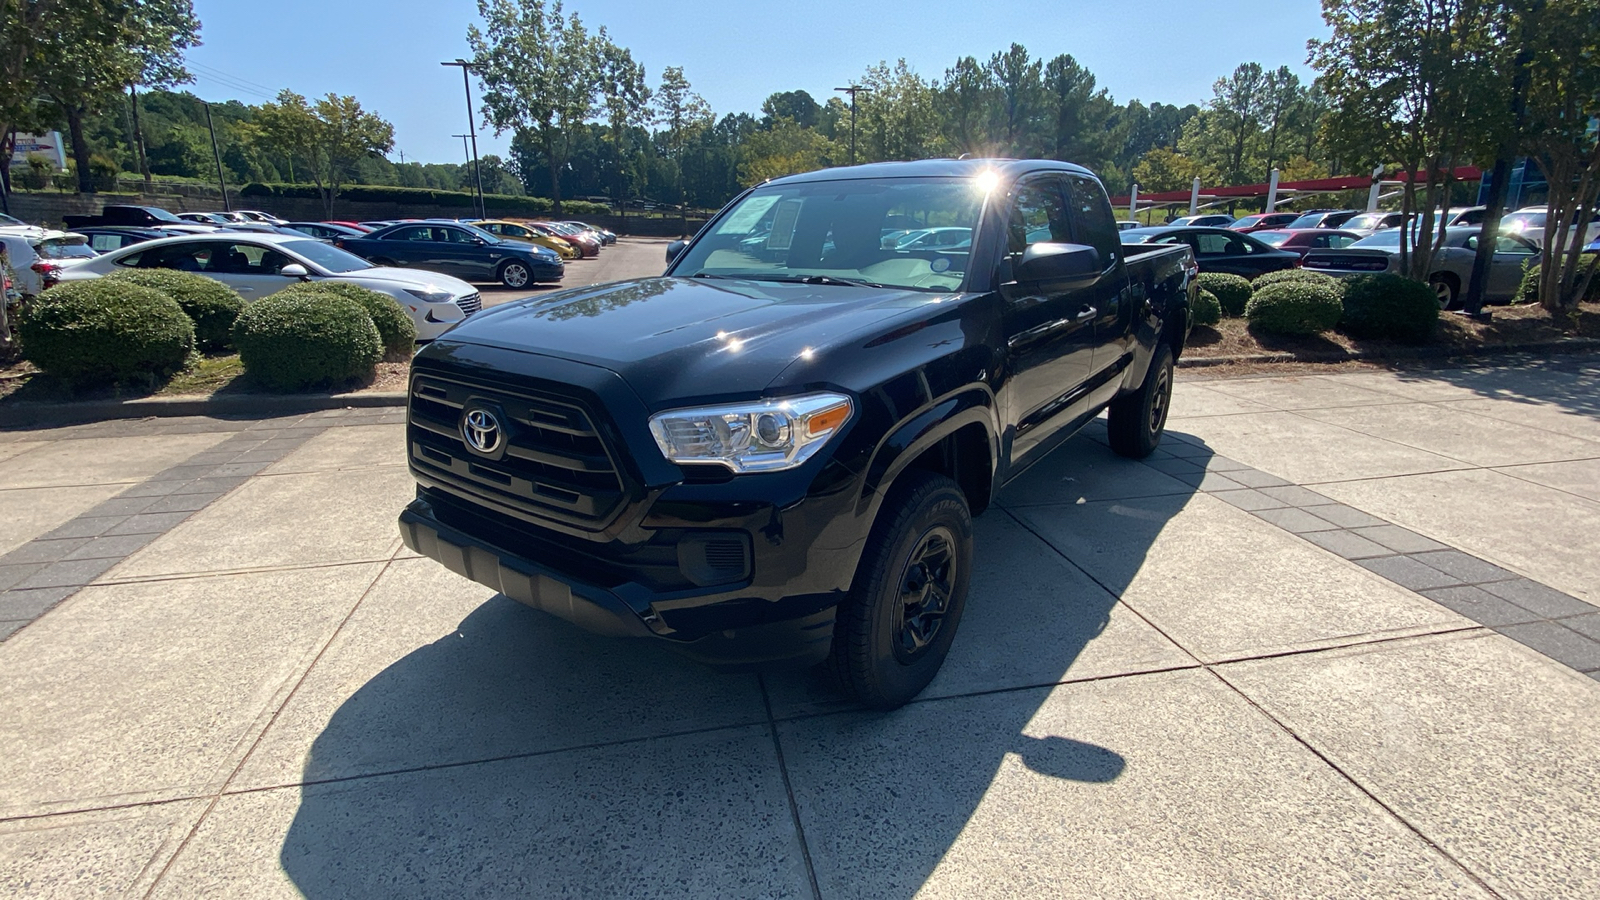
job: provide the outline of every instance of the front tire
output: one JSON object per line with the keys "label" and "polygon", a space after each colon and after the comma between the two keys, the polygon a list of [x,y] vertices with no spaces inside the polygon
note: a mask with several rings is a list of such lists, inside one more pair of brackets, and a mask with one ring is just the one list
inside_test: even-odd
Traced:
{"label": "front tire", "polygon": [[1173,383],[1174,361],[1170,345],[1163,341],[1158,346],[1141,388],[1133,393],[1120,396],[1111,403],[1108,412],[1108,436],[1111,450],[1127,458],[1140,459],[1148,457],[1160,443],[1169,410]]}
{"label": "front tire", "polygon": [[499,273],[501,283],[507,288],[518,289],[525,287],[531,282],[532,278],[529,268],[523,263],[514,261],[503,264]]}
{"label": "front tire", "polygon": [[902,706],[922,691],[937,674],[953,641],[968,591],[972,554],[972,521],[965,495],[952,479],[928,471],[908,471],[899,478],[886,498],[861,559],[848,599],[838,609],[830,655],[824,665],[834,683],[853,699],[868,707],[887,710]]}
{"label": "front tire", "polygon": [[1455,280],[1447,274],[1440,273],[1430,277],[1429,284],[1435,292],[1441,310],[1449,310],[1455,308],[1459,292]]}

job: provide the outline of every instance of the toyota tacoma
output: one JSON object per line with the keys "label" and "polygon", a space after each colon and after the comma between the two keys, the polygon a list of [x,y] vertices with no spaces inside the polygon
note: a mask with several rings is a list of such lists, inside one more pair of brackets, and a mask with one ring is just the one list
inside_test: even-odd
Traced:
{"label": "toyota tacoma", "polygon": [[473,317],[417,353],[410,376],[407,444],[417,495],[399,516],[405,545],[488,587],[596,633],[652,639],[716,666],[821,665],[845,693],[867,706],[891,708],[909,701],[933,679],[955,637],[973,567],[973,520],[1004,485],[1104,411],[1114,451],[1143,458],[1162,440],[1177,358],[1189,333],[1196,267],[1186,245],[1122,246],[1105,189],[1089,170],[1055,161],[931,160],[825,170],[769,181],[735,198],[690,241],[671,244],[664,276],[577,289],[503,305]]}

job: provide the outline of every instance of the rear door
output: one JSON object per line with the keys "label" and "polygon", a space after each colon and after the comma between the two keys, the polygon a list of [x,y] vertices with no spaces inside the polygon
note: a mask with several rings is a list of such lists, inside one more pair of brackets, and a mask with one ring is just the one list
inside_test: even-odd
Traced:
{"label": "rear door", "polygon": [[[1507,300],[1516,294],[1522,281],[1526,268],[1537,263],[1539,251],[1532,243],[1513,236],[1502,235],[1498,237],[1491,263],[1489,281],[1485,291],[1486,298]],[[1476,249],[1476,238],[1472,238],[1472,248]]]}
{"label": "rear door", "polygon": [[243,241],[228,243],[210,242],[213,251],[200,269],[200,273],[226,284],[238,292],[247,300],[253,300],[279,291],[295,280],[278,273],[290,261],[284,254],[269,246]]}
{"label": "rear door", "polygon": [[[1078,392],[1093,372],[1096,277],[1023,282],[1011,276],[1001,282],[1010,377],[1008,383],[1008,421],[1012,428],[1011,462],[1019,466],[1075,413],[1087,408],[1087,398]],[[1043,242],[1072,243],[1074,239],[1066,198],[1068,186],[1064,175],[1055,173],[1023,179],[1014,189],[1008,213],[1006,256],[1000,267],[1004,274],[1014,273],[1030,245]]]}

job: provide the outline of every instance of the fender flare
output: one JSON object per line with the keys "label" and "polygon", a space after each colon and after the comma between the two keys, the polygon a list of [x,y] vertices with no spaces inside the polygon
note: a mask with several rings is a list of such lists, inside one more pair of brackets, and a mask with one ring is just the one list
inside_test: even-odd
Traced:
{"label": "fender flare", "polygon": [[989,451],[988,483],[991,497],[1000,454],[998,413],[993,395],[986,388],[970,387],[932,403],[895,426],[879,443],[873,454],[864,478],[859,511],[866,512],[870,506],[874,517],[884,495],[903,471],[927,450],[961,429],[977,423],[983,428]]}

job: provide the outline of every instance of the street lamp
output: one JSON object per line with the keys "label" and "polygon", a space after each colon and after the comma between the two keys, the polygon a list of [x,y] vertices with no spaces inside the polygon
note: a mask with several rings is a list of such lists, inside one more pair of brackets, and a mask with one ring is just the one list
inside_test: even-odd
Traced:
{"label": "street lamp", "polygon": [[470,70],[474,67],[473,63],[459,58],[449,62],[440,62],[444,66],[458,66],[462,69],[469,122],[469,135],[471,142],[471,154],[479,216],[486,218],[486,209],[481,181],[481,176],[476,145],[475,124],[470,91]]}
{"label": "street lamp", "polygon": [[231,212],[231,203],[228,196],[219,149],[212,117],[211,108],[208,102],[200,100],[206,112],[207,123],[213,149],[219,186],[225,211]]}
{"label": "street lamp", "polygon": [[849,94],[850,98],[851,125],[850,158],[851,165],[856,165],[856,98],[858,93],[870,93],[871,89],[855,85],[846,87],[834,88],[835,91]]}

